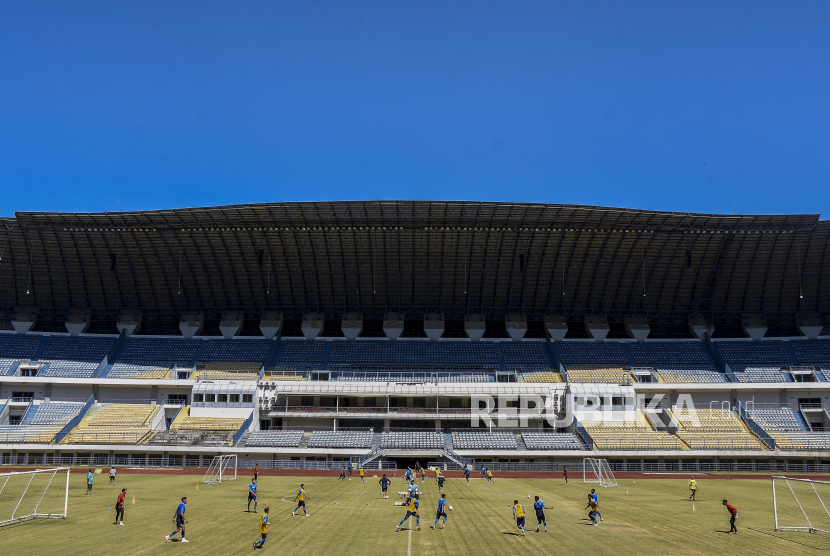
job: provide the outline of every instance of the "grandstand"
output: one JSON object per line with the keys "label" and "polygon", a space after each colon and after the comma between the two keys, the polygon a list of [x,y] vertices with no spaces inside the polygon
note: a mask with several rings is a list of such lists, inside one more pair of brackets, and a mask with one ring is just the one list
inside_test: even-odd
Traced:
{"label": "grandstand", "polygon": [[[549,468],[586,457],[610,457],[628,465],[672,454],[694,463],[739,457],[761,468],[773,461],[829,461],[830,340],[824,333],[830,317],[825,303],[830,225],[815,215],[723,216],[557,205],[393,201],[352,203],[285,203],[110,214],[16,214],[6,220],[0,291],[0,453],[18,461],[49,454],[68,459],[110,457],[201,464],[220,453],[233,453],[274,466],[334,466],[367,458],[387,469],[406,464],[407,452],[450,466],[483,461]],[[588,418],[569,423],[577,396],[597,398],[603,410],[625,411],[631,421]],[[22,269],[31,269],[30,295],[21,294]],[[656,414],[636,412],[660,399]],[[792,250],[800,252],[801,270],[793,268]],[[641,266],[629,261],[648,261],[646,285]]]}

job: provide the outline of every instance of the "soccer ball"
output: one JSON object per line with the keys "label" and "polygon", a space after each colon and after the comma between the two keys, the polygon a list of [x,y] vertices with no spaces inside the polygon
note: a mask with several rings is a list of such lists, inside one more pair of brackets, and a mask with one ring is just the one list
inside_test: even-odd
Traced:
{"label": "soccer ball", "polygon": [[448,505],[448,509],[451,510],[454,508],[450,505],[449,507]]}

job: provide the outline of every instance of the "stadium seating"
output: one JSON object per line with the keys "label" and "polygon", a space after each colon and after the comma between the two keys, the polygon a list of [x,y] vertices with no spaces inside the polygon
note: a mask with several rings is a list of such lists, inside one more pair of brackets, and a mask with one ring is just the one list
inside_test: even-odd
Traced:
{"label": "stadium seating", "polygon": [[192,380],[224,380],[247,381],[254,381],[258,380],[259,372],[226,371],[216,370],[197,370],[191,374],[189,378]]}
{"label": "stadium seating", "polygon": [[45,402],[33,407],[26,416],[27,420],[18,425],[10,425],[0,426],[0,443],[49,443],[53,442],[57,433],[61,431],[64,426],[76,416],[85,404],[76,402]]}
{"label": "stadium seating", "polygon": [[93,408],[88,416],[84,418],[80,425],[71,431],[62,442],[72,444],[144,444],[153,434],[149,426],[159,409],[157,405],[143,404],[126,404],[114,403],[101,405]]}
{"label": "stadium seating", "polygon": [[414,431],[410,432],[386,432],[382,433],[381,443],[383,447],[391,449],[413,449],[417,450],[430,449],[440,449],[444,447],[444,435],[438,432],[421,432]]}
{"label": "stadium seating", "polygon": [[757,366],[745,366],[732,374],[738,382],[752,382],[757,383],[780,382],[794,382],[789,373],[782,370],[781,367]]}
{"label": "stadium seating", "polygon": [[571,433],[553,433],[531,432],[526,432],[521,434],[522,440],[528,450],[583,450],[588,449],[579,437]]}
{"label": "stadium seating", "polygon": [[595,449],[620,450],[680,450],[686,448],[678,438],[665,432],[654,429],[639,410],[635,421],[583,421],[582,425],[593,441]]}
{"label": "stadium seating", "polygon": [[224,432],[230,432],[234,433],[239,431],[245,420],[241,418],[213,417],[193,417],[188,415],[174,421],[170,427],[170,431],[201,431]]}
{"label": "stadium seating", "polygon": [[628,366],[629,363],[619,343],[615,342],[600,342],[565,341],[556,343],[556,348],[559,354],[560,360],[563,365],[573,364],[584,365]]}
{"label": "stadium seating", "polygon": [[673,418],[679,426],[677,434],[691,449],[753,450],[762,450],[766,447],[759,439],[748,430],[745,424],[730,411],[707,408],[695,408],[694,412],[690,410],[674,411]]}
{"label": "stadium seating", "polygon": [[9,374],[15,366],[24,361],[20,359],[10,358],[0,358],[0,376],[5,376]]}
{"label": "stadium seating", "polygon": [[218,363],[237,364],[241,363],[255,366],[257,370],[262,366],[272,344],[272,340],[258,339],[213,339],[207,341],[197,362],[197,366],[201,364]]}
{"label": "stadium seating", "polygon": [[304,435],[303,431],[286,430],[284,431],[276,430],[278,431],[256,431],[245,434],[240,444],[251,447],[298,447],[300,444]]}
{"label": "stadium seating", "polygon": [[396,382],[429,382],[456,383],[489,382],[491,377],[487,373],[470,371],[464,372],[392,371],[388,372],[363,370],[351,371],[340,370],[336,373],[335,380],[342,381]]}
{"label": "stadium seating", "polygon": [[515,435],[511,433],[502,432],[468,431],[452,432],[452,437],[453,449],[458,450],[517,450],[518,446]]}
{"label": "stadium seating", "polygon": [[280,363],[295,362],[307,362],[311,363],[315,362],[319,363],[322,359],[326,346],[326,342],[321,341],[301,340],[285,340],[279,359]]}
{"label": "stadium seating", "polygon": [[115,363],[107,374],[107,378],[130,379],[166,379],[171,378],[171,369],[166,367],[151,366],[126,363]]}
{"label": "stadium seating", "polygon": [[798,412],[785,407],[778,408],[755,408],[746,410],[749,417],[766,431],[774,430],[791,431],[807,431],[808,427]]}
{"label": "stadium seating", "polygon": [[370,431],[316,431],[310,437],[308,443],[308,448],[371,448],[374,434]]}
{"label": "stadium seating", "polygon": [[747,366],[771,366],[776,364],[784,366],[789,366],[791,362],[786,352],[783,342],[776,340],[764,340],[762,341],[719,341],[713,342],[716,349],[733,371],[738,371]]}
{"label": "stadium seating", "polygon": [[190,365],[201,344],[201,340],[178,338],[146,338],[134,336],[128,339],[122,353],[118,358],[118,362],[125,363],[142,364],[160,367],[183,366]]}
{"label": "stadium seating", "polygon": [[501,342],[500,345],[505,365],[510,368],[516,368],[516,365],[541,365],[546,367],[550,366],[547,354],[547,347],[546,343],[540,342]]}
{"label": "stadium seating", "polygon": [[497,364],[495,349],[491,343],[471,342],[387,341],[369,340],[371,341],[334,342],[329,361],[333,363],[386,364],[402,368],[410,366],[430,366],[483,365],[493,369]]}
{"label": "stadium seating", "polygon": [[672,383],[723,383],[728,381],[727,376],[713,368],[700,368],[696,366],[675,366],[663,365],[657,371],[658,381]]}
{"label": "stadium seating", "polygon": [[19,359],[28,361],[34,358],[43,337],[39,335],[3,333],[0,336],[0,357]]}
{"label": "stadium seating", "polygon": [[704,369],[711,365],[701,342],[697,341],[648,341],[644,342],[631,342],[627,344],[629,350],[637,366],[646,366],[661,369],[663,365],[678,366],[691,366]]}
{"label": "stadium seating", "polygon": [[37,376],[44,377],[84,378],[91,378],[100,364],[97,362],[90,362],[66,360],[40,360],[45,366],[40,369]]}
{"label": "stadium seating", "polygon": [[545,383],[559,383],[564,382],[563,376],[558,372],[551,370],[542,370],[536,371],[523,372],[519,374],[519,381],[522,382]]}
{"label": "stadium seating", "polygon": [[823,363],[830,363],[830,340],[822,339],[800,339],[791,341],[789,343],[799,362],[804,365],[811,365]]}
{"label": "stadium seating", "polygon": [[47,338],[46,346],[41,358],[48,360],[63,360],[82,361],[100,363],[107,355],[115,341],[115,337],[75,336],[59,336],[55,335]]}
{"label": "stadium seating", "polygon": [[569,383],[619,383],[633,380],[631,373],[620,367],[598,366],[588,365],[571,365],[566,368]]}

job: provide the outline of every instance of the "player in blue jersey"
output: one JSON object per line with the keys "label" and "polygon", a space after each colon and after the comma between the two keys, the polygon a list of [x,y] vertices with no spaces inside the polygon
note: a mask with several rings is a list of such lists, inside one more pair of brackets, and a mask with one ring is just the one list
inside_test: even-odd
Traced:
{"label": "player in blue jersey", "polygon": [[411,517],[414,516],[416,519],[416,530],[420,530],[419,524],[420,520],[420,517],[417,511],[419,507],[418,495],[414,495],[407,499],[407,510],[405,516],[396,527],[396,532],[400,530],[401,526]]}
{"label": "player in blue jersey", "polygon": [[348,474],[348,479],[350,482],[352,475],[353,467],[351,463],[349,463],[347,468]]}
{"label": "player in blue jersey", "polygon": [[588,496],[588,504],[585,509],[591,508],[589,515],[590,518],[590,513],[594,513],[596,515],[591,519],[596,523],[596,517],[598,517],[600,521],[604,521],[603,520],[602,516],[598,509],[598,497],[594,488]]}
{"label": "player in blue jersey", "polygon": [[415,496],[419,496],[419,488],[414,477],[413,476],[410,483],[407,487],[407,496],[410,498]]}
{"label": "player in blue jersey", "polygon": [[470,476],[470,471],[469,467],[465,467],[464,469],[464,473],[467,484],[469,484]]}
{"label": "player in blue jersey", "polygon": [[546,522],[546,518],[544,512],[547,508],[544,502],[540,500],[540,496],[535,496],[535,500],[533,505],[536,515],[537,521],[537,525],[536,532],[539,532],[539,526],[541,523],[544,527],[544,532],[547,532]]}
{"label": "player in blue jersey", "polygon": [[447,521],[446,506],[446,495],[442,494],[439,500],[434,525],[430,527],[434,530],[436,530],[438,525],[439,520],[443,517],[443,521],[441,527],[443,530]]}
{"label": "player in blue jersey", "polygon": [[382,491],[382,495],[383,499],[388,499],[388,488],[391,483],[391,480],[387,478],[386,474],[383,474],[383,477],[379,481]]}
{"label": "player in blue jersey", "polygon": [[339,480],[345,480],[346,478],[346,471],[344,467],[341,467]]}
{"label": "player in blue jersey", "polygon": [[91,489],[92,491],[93,481],[93,471],[94,470],[90,469],[87,475],[87,491],[85,495],[90,495],[92,494]]}
{"label": "player in blue jersey", "polygon": [[306,509],[306,500],[309,498],[304,489],[304,484],[301,484],[298,492],[295,497],[295,501],[297,501],[298,505],[292,513],[292,516],[296,515],[296,512],[301,506],[305,516],[308,517]]}
{"label": "player in blue jersey", "polygon": [[248,512],[250,512],[250,505],[253,500],[254,504],[254,513],[257,513],[257,482],[255,478],[249,485],[248,490],[248,500],[247,504]]}
{"label": "player in blue jersey", "polygon": [[174,519],[176,524],[176,529],[171,533],[165,537],[165,542],[169,542],[170,538],[179,532],[181,532],[181,542],[184,543],[188,542],[185,537],[185,527],[188,521],[185,517],[187,498],[183,497],[180,504],[178,505]]}

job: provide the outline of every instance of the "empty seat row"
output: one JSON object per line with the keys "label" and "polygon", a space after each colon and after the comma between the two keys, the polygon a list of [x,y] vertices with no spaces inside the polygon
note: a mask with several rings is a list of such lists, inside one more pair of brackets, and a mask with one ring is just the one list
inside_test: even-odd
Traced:
{"label": "empty seat row", "polygon": [[505,364],[548,364],[547,347],[546,343],[540,342],[501,342],[500,345]]}
{"label": "empty seat row", "polygon": [[626,344],[636,364],[643,366],[656,367],[662,365],[700,365],[709,366],[710,362],[700,341],[648,341],[646,342],[634,342]]}
{"label": "empty seat row", "polygon": [[559,354],[560,359],[563,364],[619,365],[624,366],[629,364],[627,359],[619,343],[615,342],[557,342],[555,346]]}
{"label": "empty seat row", "polygon": [[795,411],[789,408],[782,407],[780,408],[757,408],[747,409],[748,416],[765,430],[807,431],[808,429],[800,415]]}
{"label": "empty seat row", "polygon": [[674,367],[664,366],[669,368],[657,368],[658,378],[660,382],[686,383],[723,383],[728,381],[726,375],[716,370],[712,367],[700,368],[692,366],[688,367],[684,367],[678,366]]}
{"label": "empty seat row", "polygon": [[115,337],[75,336],[49,336],[42,357],[44,359],[63,359],[94,362],[99,363],[107,356],[115,341]]}
{"label": "empty seat row", "polygon": [[528,450],[585,450],[586,446],[578,436],[571,433],[552,433],[526,432],[521,434],[522,439],[525,445]]}
{"label": "empty seat row", "polygon": [[171,377],[171,368],[148,365],[142,365],[126,363],[115,363],[107,374],[107,378],[130,379],[167,379]]}
{"label": "empty seat row", "polygon": [[797,358],[800,363],[805,365],[821,363],[830,363],[830,340],[824,339],[806,339],[802,340],[794,340],[789,342]]}
{"label": "empty seat row", "polygon": [[34,358],[43,337],[39,335],[8,333],[0,333],[0,357],[15,358],[30,360]]}
{"label": "empty seat row", "polygon": [[285,430],[283,431],[256,431],[247,433],[243,439],[246,446],[259,447],[299,447],[304,434],[303,431]]}
{"label": "empty seat row", "polygon": [[757,383],[780,382],[793,382],[791,375],[780,367],[760,366],[739,366],[735,371],[733,375],[738,382]]}
{"label": "empty seat row", "polygon": [[326,348],[326,342],[322,341],[306,340],[285,340],[282,347],[279,358],[280,363],[287,362],[317,362],[321,361]]}
{"label": "empty seat row", "polygon": [[452,432],[452,437],[453,449],[458,450],[517,450],[518,446],[515,435],[511,433],[501,432],[468,431]]}
{"label": "empty seat row", "polygon": [[566,368],[568,377],[568,382],[575,383],[620,383],[632,380],[631,373],[620,367],[594,366],[583,365],[571,365]]}
{"label": "empty seat row", "polygon": [[99,365],[99,362],[89,362],[69,360],[43,360],[40,362],[47,364],[38,371],[38,376],[47,377],[82,378],[89,378],[93,376]]}
{"label": "empty seat row", "polygon": [[563,376],[558,372],[550,370],[546,371],[523,372],[519,376],[519,381],[522,382],[545,383],[560,383],[564,381]]}
{"label": "empty seat row", "polygon": [[782,341],[774,340],[766,340],[762,341],[714,341],[715,348],[727,364],[746,365],[781,364],[789,365],[790,361]]}
{"label": "empty seat row", "polygon": [[223,362],[256,362],[261,366],[265,359],[272,344],[272,340],[260,339],[212,339],[207,341],[202,352],[199,356],[198,362],[202,363],[218,361]]}
{"label": "empty seat row", "polygon": [[478,372],[447,372],[441,373],[419,372],[386,372],[364,371],[338,371],[335,378],[339,381],[397,382],[430,382],[453,383],[469,383],[490,382],[489,374]]}
{"label": "empty seat row", "polygon": [[308,448],[371,448],[374,434],[370,431],[318,431],[313,433],[309,439],[308,444]]}
{"label": "empty seat row", "polygon": [[483,363],[496,364],[497,360],[495,349],[492,343],[408,341],[390,342],[386,340],[380,341],[333,342],[330,361],[335,362],[382,363],[399,364],[479,364]]}
{"label": "empty seat row", "polygon": [[386,432],[382,433],[381,437],[382,446],[391,449],[439,449],[444,447],[444,437],[442,433],[436,432],[405,431],[403,432]]}
{"label": "empty seat row", "polygon": [[160,366],[189,365],[194,358],[202,342],[201,340],[178,338],[145,338],[133,336],[127,340],[125,347],[118,359],[119,362],[130,363],[142,363]]}

